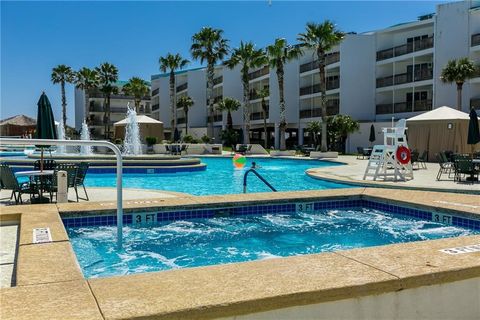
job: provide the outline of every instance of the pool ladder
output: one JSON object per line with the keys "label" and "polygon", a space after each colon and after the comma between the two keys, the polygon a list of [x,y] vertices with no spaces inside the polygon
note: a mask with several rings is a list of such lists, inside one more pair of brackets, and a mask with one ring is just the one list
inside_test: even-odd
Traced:
{"label": "pool ladder", "polygon": [[274,192],[278,192],[277,191],[265,178],[263,178],[255,169],[251,168],[245,172],[243,179],[243,193],[247,193],[247,177],[250,172],[252,172],[266,185]]}

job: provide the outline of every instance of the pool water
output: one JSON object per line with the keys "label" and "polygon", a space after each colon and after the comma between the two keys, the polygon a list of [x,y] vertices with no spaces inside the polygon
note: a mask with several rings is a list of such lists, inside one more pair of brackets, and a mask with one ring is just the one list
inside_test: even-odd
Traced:
{"label": "pool water", "polygon": [[373,209],[359,207],[344,209],[327,209],[311,212],[283,213],[169,221],[161,222],[149,227],[125,226],[124,231],[124,242],[123,249],[119,251],[116,247],[116,226],[67,227],[67,231],[85,277],[90,278],[129,274],[257,260],[279,257],[308,254],[431,239],[471,235],[480,232],[472,230],[413,218],[403,217]]}
{"label": "pool water", "polygon": [[[257,171],[279,191],[312,190],[343,188],[352,187],[346,185],[314,179],[307,176],[305,170],[312,168],[330,166],[337,166],[341,164],[331,162],[314,160],[281,159],[259,158],[247,158],[247,165],[242,169],[235,169],[230,158],[209,158],[205,157],[200,160],[207,165],[207,169],[203,171],[176,173],[146,174],[132,174],[128,173],[123,175],[123,188],[135,188],[154,189],[187,193],[195,195],[230,194],[243,193],[243,177],[245,172],[254,160],[259,167]],[[88,173],[85,184],[91,187],[114,187],[116,180],[115,174],[103,174]],[[248,192],[267,192],[271,190],[251,173],[248,178]]]}

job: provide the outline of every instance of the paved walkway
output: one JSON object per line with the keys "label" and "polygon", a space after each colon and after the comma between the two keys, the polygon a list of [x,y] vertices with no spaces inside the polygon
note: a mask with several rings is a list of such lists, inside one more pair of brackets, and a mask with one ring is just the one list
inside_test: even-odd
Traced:
{"label": "paved walkway", "polygon": [[[126,200],[159,198],[173,198],[186,195],[180,193],[155,190],[136,189],[124,188],[123,191],[123,199]],[[90,201],[116,201],[116,188],[98,188],[88,187],[87,190]],[[15,204],[14,200],[8,200],[12,191],[6,190],[0,190],[0,206]],[[76,202],[76,198],[74,190],[70,188],[69,193],[69,202]],[[29,195],[23,195],[22,198],[25,203],[29,203]],[[84,197],[83,189],[79,190],[80,197]],[[85,200],[80,200],[80,202],[85,202]]]}
{"label": "paved walkway", "polygon": [[345,182],[364,186],[413,189],[437,191],[459,192],[480,193],[480,183],[470,184],[472,183],[458,183],[447,177],[447,175],[442,175],[442,180],[438,181],[435,179],[439,169],[439,163],[427,163],[427,169],[414,169],[414,179],[406,182],[382,181],[372,181],[370,177],[367,181],[363,180],[363,176],[369,160],[357,160],[355,156],[339,156],[337,161],[346,163],[349,165],[332,167],[326,167],[308,170],[310,176],[337,182]]}

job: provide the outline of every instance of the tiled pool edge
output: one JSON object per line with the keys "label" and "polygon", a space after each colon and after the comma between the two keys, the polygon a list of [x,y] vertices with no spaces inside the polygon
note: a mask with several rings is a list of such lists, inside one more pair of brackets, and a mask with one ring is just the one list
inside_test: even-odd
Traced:
{"label": "tiled pool edge", "polygon": [[[248,300],[235,302],[226,298],[236,298],[227,295],[223,304],[206,304],[202,307],[190,305],[193,309],[186,308],[174,310],[167,307],[177,305],[173,303],[162,306],[169,296],[163,296],[155,285],[167,278],[166,272],[172,272],[175,278],[181,278],[186,282],[198,283],[198,275],[213,272],[225,272],[229,274],[243,270],[250,275],[248,279],[262,282],[269,277],[269,270],[280,264],[285,266],[286,270],[292,271],[303,260],[307,267],[325,264],[331,267],[342,261],[352,263],[355,268],[365,268],[365,273],[379,275],[378,270],[383,270],[380,274],[393,274],[382,266],[375,266],[372,262],[363,261],[364,257],[359,258],[357,250],[345,251],[328,255],[322,254],[301,257],[284,258],[271,262],[253,262],[214,267],[206,267],[156,273],[92,280],[78,280],[77,276],[71,270],[67,272],[58,267],[58,260],[62,259],[73,268],[79,268],[74,256],[62,254],[56,249],[59,245],[37,244],[25,243],[24,246],[36,247],[43,246],[41,250],[44,267],[40,270],[35,270],[33,256],[27,257],[32,254],[28,252],[22,253],[33,268],[25,268],[19,273],[25,273],[25,279],[29,279],[29,274],[35,275],[28,284],[9,290],[9,294],[15,295],[15,291],[19,292],[20,296],[24,296],[26,291],[40,290],[55,286],[64,287],[78,283],[88,283],[84,298],[89,307],[83,306],[94,314],[101,312],[108,318],[127,317],[140,317],[148,315],[182,316],[193,315],[201,317],[226,316],[236,314],[245,314],[253,311],[269,310],[289,306],[306,304],[393,291],[419,286],[471,278],[480,276],[480,255],[475,256],[475,262],[469,264],[463,263],[459,266],[446,266],[444,271],[436,267],[428,267],[429,272],[424,270],[416,274],[390,277],[383,275],[383,281],[374,277],[355,283],[342,288],[340,277],[337,289],[329,288],[318,289],[304,293],[297,292],[281,297],[274,294],[265,300]],[[385,247],[375,247],[364,250],[366,256],[385,255],[400,250],[411,250],[417,247],[428,248],[418,258],[422,260],[430,258],[430,264],[435,264],[434,258],[440,255],[432,246],[455,246],[466,243],[480,243],[480,237],[463,237],[420,243],[412,243]],[[202,202],[208,205],[223,203],[234,201],[238,204],[260,201],[271,201],[286,195],[253,195],[247,200],[245,196],[205,197],[199,197],[195,200],[188,199],[188,206],[197,206]],[[377,201],[388,199],[387,195],[380,195],[360,189],[342,196],[340,192],[315,192],[309,197],[308,192],[288,193],[291,198],[285,200],[297,199],[301,201],[321,197],[329,199],[356,196],[372,197]],[[63,243],[62,247],[67,247],[67,252],[71,250],[70,242],[62,237],[64,230],[58,215],[63,210],[52,210],[51,204],[42,214],[51,217],[50,227],[56,230],[52,236],[55,243]],[[26,212],[21,212],[23,229],[30,229],[21,231],[21,236],[31,238],[31,228],[43,225],[35,216],[38,212],[32,212],[31,208],[41,208],[38,206],[23,206]],[[140,303],[138,299],[143,293],[145,302],[149,302],[148,311],[139,304],[117,310],[115,315],[111,313],[111,304],[106,302],[104,292],[109,292],[108,299],[125,299],[131,302],[136,301]],[[54,304],[57,314],[62,310],[64,316],[69,314],[81,304],[63,299],[63,309]],[[131,289],[127,285],[132,278],[140,279],[138,296],[126,297],[122,292],[126,292]],[[219,289],[233,279],[221,278],[216,282]],[[175,206],[175,203],[182,203],[181,198],[175,201],[166,201],[165,206]],[[45,280],[42,275],[58,273],[55,277],[47,278],[49,283],[45,285]],[[334,277],[333,270],[325,270],[326,276]],[[45,300],[44,304],[37,306],[42,312],[49,301]],[[50,290],[44,293],[44,297],[50,297],[55,293]],[[259,273],[258,277],[252,278],[248,270]],[[239,288],[239,284],[230,290],[232,295]],[[402,197],[398,197],[392,201],[403,203]],[[2,318],[8,318],[6,311],[2,310]],[[7,213],[13,213],[15,208],[8,208]],[[182,295],[177,295],[176,299],[182,299]],[[54,228],[60,224],[61,230]],[[415,258],[417,254],[412,254],[410,258]],[[458,258],[469,258],[465,255]],[[409,257],[408,253],[401,256]],[[156,293],[155,298],[150,294]],[[17,211],[23,207],[16,207]],[[249,285],[244,281],[242,285]],[[410,198],[408,193],[404,196]],[[91,293],[88,288],[93,288]],[[278,279],[277,273],[274,279]],[[449,259],[454,258],[442,256]],[[335,262],[326,263],[331,260]],[[420,200],[419,205],[423,205]]]}

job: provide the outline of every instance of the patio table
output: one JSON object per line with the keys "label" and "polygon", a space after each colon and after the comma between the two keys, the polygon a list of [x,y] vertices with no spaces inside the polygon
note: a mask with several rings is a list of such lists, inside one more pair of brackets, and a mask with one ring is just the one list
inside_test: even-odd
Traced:
{"label": "patio table", "polygon": [[[37,177],[53,176],[54,172],[54,170],[42,170],[44,171],[36,170],[32,170],[28,171],[19,171],[14,174],[18,177],[23,176],[27,176],[31,180]],[[43,179],[39,179],[39,181],[40,181],[38,190],[39,194],[38,198],[34,199],[32,199],[32,202],[42,203],[49,202],[48,198],[42,196],[44,190],[43,189]]]}

